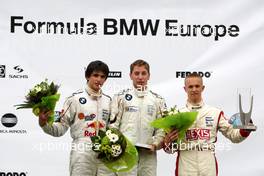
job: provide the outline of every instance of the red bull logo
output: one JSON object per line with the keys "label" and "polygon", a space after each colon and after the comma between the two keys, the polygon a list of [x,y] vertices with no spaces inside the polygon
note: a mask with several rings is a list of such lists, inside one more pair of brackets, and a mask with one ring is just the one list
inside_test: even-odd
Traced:
{"label": "red bull logo", "polygon": [[95,122],[87,123],[87,127],[85,128],[87,128],[84,132],[84,136],[86,137],[95,136],[96,134],[96,129],[101,129],[105,127],[105,124],[103,122],[97,121],[93,121]]}

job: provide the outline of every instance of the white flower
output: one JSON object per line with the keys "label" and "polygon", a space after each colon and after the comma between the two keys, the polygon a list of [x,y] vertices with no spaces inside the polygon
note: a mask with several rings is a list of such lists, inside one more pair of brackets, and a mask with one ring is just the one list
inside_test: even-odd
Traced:
{"label": "white flower", "polygon": [[111,137],[109,136],[113,133],[112,132],[111,130],[107,130],[106,132],[106,136],[109,138]]}
{"label": "white flower", "polygon": [[174,109],[173,114],[177,114],[178,112],[179,111],[175,110]]}
{"label": "white flower", "polygon": [[174,114],[173,111],[171,111],[167,114],[169,115],[173,115]]}
{"label": "white flower", "polygon": [[122,149],[120,145],[112,145],[112,149],[111,152],[112,156],[117,157],[122,153]]}
{"label": "white flower", "polygon": [[122,147],[118,144],[116,145],[112,145],[112,149],[117,150],[119,151],[121,148]]}
{"label": "white flower", "polygon": [[108,137],[110,140],[110,142],[114,142],[113,143],[117,142],[119,138],[118,135],[114,134],[110,134]]}
{"label": "white flower", "polygon": [[42,90],[40,86],[36,86],[35,88],[34,86],[34,91],[38,92],[37,93],[41,91]]}

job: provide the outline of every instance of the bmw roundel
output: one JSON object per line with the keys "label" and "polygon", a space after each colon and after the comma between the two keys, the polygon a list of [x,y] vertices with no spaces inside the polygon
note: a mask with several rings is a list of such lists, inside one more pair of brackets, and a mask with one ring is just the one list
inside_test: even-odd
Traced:
{"label": "bmw roundel", "polygon": [[129,101],[132,99],[132,95],[130,94],[126,94],[125,97],[126,100]]}
{"label": "bmw roundel", "polygon": [[79,97],[79,101],[81,104],[85,104],[87,102],[86,98],[82,97],[80,99]]}

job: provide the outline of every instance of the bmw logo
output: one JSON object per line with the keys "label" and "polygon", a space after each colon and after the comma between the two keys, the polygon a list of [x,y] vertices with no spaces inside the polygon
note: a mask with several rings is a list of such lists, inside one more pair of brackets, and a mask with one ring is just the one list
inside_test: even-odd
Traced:
{"label": "bmw logo", "polygon": [[8,127],[14,127],[17,123],[17,118],[14,114],[10,113],[6,113],[8,114],[4,114],[1,119],[1,124],[2,122],[3,126]]}
{"label": "bmw logo", "polygon": [[80,99],[79,97],[79,101],[81,104],[85,104],[87,102],[86,98],[82,97]]}
{"label": "bmw logo", "polygon": [[132,95],[130,94],[126,94],[125,97],[126,100],[129,101],[132,99]]}

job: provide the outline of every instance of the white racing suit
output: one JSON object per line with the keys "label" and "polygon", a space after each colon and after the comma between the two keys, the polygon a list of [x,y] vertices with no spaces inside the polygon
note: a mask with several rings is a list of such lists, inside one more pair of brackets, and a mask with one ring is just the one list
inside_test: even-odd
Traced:
{"label": "white racing suit", "polygon": [[60,116],[61,116],[60,122],[56,122],[51,125],[47,124],[42,128],[44,132],[53,136],[58,137],[64,135],[70,126],[71,137],[73,138],[72,144],[72,148],[70,158],[70,176],[111,176],[116,175],[105,167],[101,161],[97,159],[97,153],[91,150],[92,144],[90,137],[98,134],[99,129],[105,130],[109,120],[110,112],[110,108],[111,98],[106,95],[101,93],[96,95],[91,94],[92,92],[90,88],[86,88],[84,91],[80,91],[67,98],[64,104],[63,109]]}
{"label": "white racing suit", "polygon": [[[128,89],[122,91],[118,94],[114,96],[111,107],[110,126],[117,128],[134,144],[138,143],[151,145],[152,143],[160,149],[160,144],[163,140],[165,133],[161,130],[155,130],[150,124],[154,119],[161,117],[161,111],[166,110],[165,102],[163,98],[149,90],[141,91],[134,89]],[[157,163],[156,152],[151,152],[146,149],[138,148],[139,156],[139,160],[138,165],[134,167],[131,171],[122,173],[118,173],[118,175],[131,176],[156,176],[156,167]]]}
{"label": "white racing suit", "polygon": [[215,143],[217,140],[217,134],[218,130],[226,137],[234,143],[238,143],[244,140],[249,134],[249,132],[242,130],[237,129],[233,129],[232,125],[227,122],[229,121],[225,119],[223,111],[205,104],[201,102],[198,106],[194,106],[187,102],[186,108],[179,110],[182,112],[199,111],[197,118],[195,122],[187,131],[184,140],[177,146],[178,150],[178,155],[177,155],[175,175],[178,176],[218,176],[218,169],[217,162],[214,151],[215,151]]}

